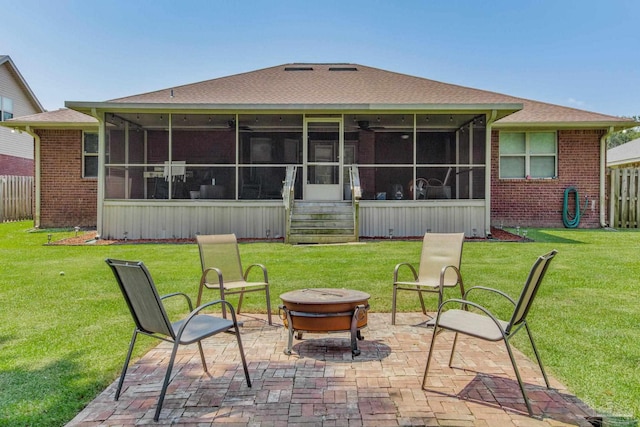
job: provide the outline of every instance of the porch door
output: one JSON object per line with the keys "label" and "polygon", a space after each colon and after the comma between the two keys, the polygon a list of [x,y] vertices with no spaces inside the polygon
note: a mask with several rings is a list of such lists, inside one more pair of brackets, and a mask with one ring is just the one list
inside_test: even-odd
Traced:
{"label": "porch door", "polygon": [[325,119],[313,118],[305,121],[306,130],[304,134],[307,139],[305,145],[306,150],[305,157],[304,180],[305,184],[304,195],[304,200],[342,200],[340,165],[341,153],[343,145],[342,136],[342,123],[337,119]]}

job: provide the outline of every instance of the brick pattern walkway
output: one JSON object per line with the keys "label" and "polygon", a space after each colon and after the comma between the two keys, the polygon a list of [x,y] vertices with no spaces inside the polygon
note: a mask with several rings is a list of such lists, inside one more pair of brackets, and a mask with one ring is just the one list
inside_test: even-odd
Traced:
{"label": "brick pattern walkway", "polygon": [[[253,385],[247,388],[233,334],[220,334],[203,342],[210,372],[204,374],[195,345],[180,347],[172,378],[158,423],[187,426],[207,426],[215,424],[234,426],[553,426],[569,425],[591,426],[584,417],[595,413],[568,391],[563,385],[550,377],[552,389],[547,389],[536,364],[516,351],[517,361],[537,418],[529,417],[503,343],[492,343],[461,336],[458,343],[453,369],[447,366],[453,334],[445,331],[438,337],[427,390],[422,390],[421,386],[432,330],[424,327],[425,315],[413,313],[399,313],[396,326],[390,325],[390,314],[369,313],[368,327],[363,330],[364,340],[358,343],[362,354],[352,360],[348,333],[306,334],[302,341],[294,340],[294,354],[287,356],[283,352],[287,344],[287,331],[281,324],[267,325],[264,316],[239,316],[245,322],[241,332]],[[114,401],[116,382],[111,385],[70,422],[69,426],[106,426],[154,424],[153,417],[170,350],[170,344],[162,343],[130,367],[119,401]],[[121,348],[123,360],[127,348]]]}

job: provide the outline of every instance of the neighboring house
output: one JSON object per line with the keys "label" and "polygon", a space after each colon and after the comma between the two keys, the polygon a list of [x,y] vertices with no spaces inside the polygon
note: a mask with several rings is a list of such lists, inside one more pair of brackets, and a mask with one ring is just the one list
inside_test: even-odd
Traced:
{"label": "neighboring house", "polygon": [[640,138],[638,139],[632,140],[608,150],[607,153],[607,166],[614,168],[636,168],[640,167]]}
{"label": "neighboring house", "polygon": [[[45,111],[9,56],[0,55],[0,123],[8,120]],[[0,175],[34,176],[34,150],[33,137],[27,133],[0,127]]]}
{"label": "neighboring house", "polygon": [[[629,120],[416,77],[355,64],[304,64],[284,65],[103,102],[66,102],[68,109],[16,119],[4,124],[34,134],[41,162],[36,186],[40,198],[36,226],[51,227],[95,225],[103,238],[188,238],[196,234],[235,233],[241,238],[260,238],[288,234],[297,209],[318,209],[321,200],[326,211],[337,210],[339,205],[353,206],[358,194],[352,191],[351,176],[358,178],[363,195],[353,216],[358,219],[355,236],[421,236],[425,231],[442,232],[464,231],[468,236],[486,236],[491,226],[562,227],[563,190],[574,186],[596,204],[583,214],[580,226],[593,228],[606,224],[604,197],[606,140],[608,133],[637,125]],[[293,167],[297,172],[292,188],[294,204],[283,203],[283,182]],[[326,216],[326,212],[307,216],[297,227],[304,228]]]}

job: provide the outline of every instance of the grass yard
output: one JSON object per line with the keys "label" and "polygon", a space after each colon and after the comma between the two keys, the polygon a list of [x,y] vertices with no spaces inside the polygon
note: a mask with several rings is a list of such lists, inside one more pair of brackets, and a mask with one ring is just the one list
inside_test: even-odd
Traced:
{"label": "grass yard", "polygon": [[[184,291],[195,300],[200,272],[198,250],[196,244],[146,244],[75,246],[46,245],[49,232],[53,241],[74,235],[73,231],[29,231],[32,222],[0,223],[0,426],[62,426],[118,376],[131,335],[133,324],[110,270],[104,262],[107,257],[145,261],[161,293]],[[635,231],[545,229],[528,231],[531,243],[474,241],[465,243],[462,264],[465,286],[481,285],[499,288],[516,297],[536,256],[555,248],[559,251],[539,292],[529,320],[547,370],[593,408],[605,412],[640,415],[640,309],[638,305],[640,234]],[[306,287],[347,287],[371,293],[371,311],[390,312],[392,271],[397,262],[418,262],[421,241],[385,241],[354,245],[326,246],[291,246],[278,243],[247,243],[240,246],[244,264],[259,262],[267,266],[272,287],[272,307],[278,307],[280,293]],[[398,293],[400,311],[419,311],[419,305],[412,292]],[[260,311],[265,307],[261,293],[245,296],[244,311]],[[143,336],[137,348],[138,357],[158,342]],[[531,357],[530,347],[521,339],[515,345]],[[503,315],[508,312],[508,306],[502,305],[495,310]],[[174,307],[171,314],[176,315],[183,308]]]}

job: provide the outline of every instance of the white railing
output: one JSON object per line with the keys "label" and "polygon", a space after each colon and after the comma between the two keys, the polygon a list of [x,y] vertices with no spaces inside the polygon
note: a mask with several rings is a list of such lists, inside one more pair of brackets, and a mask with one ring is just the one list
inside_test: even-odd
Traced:
{"label": "white railing", "polygon": [[286,168],[285,182],[283,182],[282,195],[285,212],[285,242],[288,242],[290,231],[292,212],[295,195],[295,187],[296,173],[297,169],[296,166],[290,165]]}
{"label": "white railing", "polygon": [[362,196],[359,173],[357,165],[352,165],[349,169],[350,184],[351,192],[351,197],[353,209],[354,229],[354,236],[358,241],[359,237],[359,202]]}

